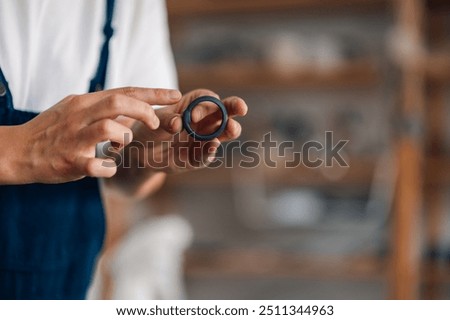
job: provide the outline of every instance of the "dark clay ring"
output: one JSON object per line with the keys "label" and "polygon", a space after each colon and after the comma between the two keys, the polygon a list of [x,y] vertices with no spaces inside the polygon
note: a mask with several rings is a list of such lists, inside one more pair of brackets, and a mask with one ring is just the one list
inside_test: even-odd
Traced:
{"label": "dark clay ring", "polygon": [[[183,113],[182,119],[183,123],[183,127],[193,139],[203,141],[207,141],[212,140],[222,134],[226,127],[228,119],[228,116],[226,108],[220,100],[214,97],[210,96],[203,96],[198,98],[197,98],[191,102]],[[194,131],[191,126],[191,115],[193,110],[196,106],[202,102],[207,102],[211,102],[217,105],[220,110],[222,114],[222,121],[220,126],[217,130],[210,134],[204,135],[199,134]]]}

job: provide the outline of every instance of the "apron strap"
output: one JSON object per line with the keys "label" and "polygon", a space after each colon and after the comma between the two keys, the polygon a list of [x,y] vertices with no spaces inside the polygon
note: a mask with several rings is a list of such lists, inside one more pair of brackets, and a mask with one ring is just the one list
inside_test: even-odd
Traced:
{"label": "apron strap", "polygon": [[13,100],[11,92],[7,81],[0,67],[0,108],[14,109],[13,108]]}
{"label": "apron strap", "polygon": [[106,19],[105,24],[103,29],[104,37],[104,42],[101,50],[99,62],[95,77],[91,80],[89,88],[89,92],[93,92],[103,90],[105,86],[107,66],[108,62],[109,54],[109,42],[113,35],[114,31],[112,27],[112,23],[114,8],[115,0],[106,0]]}

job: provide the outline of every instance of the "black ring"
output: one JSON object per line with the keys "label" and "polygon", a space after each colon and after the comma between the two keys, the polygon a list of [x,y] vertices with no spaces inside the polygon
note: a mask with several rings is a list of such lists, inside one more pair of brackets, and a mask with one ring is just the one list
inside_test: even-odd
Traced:
{"label": "black ring", "polygon": [[[226,127],[228,119],[228,114],[226,109],[222,102],[218,99],[214,97],[210,96],[204,96],[197,98],[191,102],[184,112],[182,117],[183,123],[184,128],[193,139],[203,141],[207,141],[212,140],[222,134]],[[199,104],[206,101],[211,102],[217,105],[220,110],[222,114],[222,121],[220,126],[217,130],[212,133],[208,135],[202,135],[195,132],[190,125],[191,121],[192,110]]]}

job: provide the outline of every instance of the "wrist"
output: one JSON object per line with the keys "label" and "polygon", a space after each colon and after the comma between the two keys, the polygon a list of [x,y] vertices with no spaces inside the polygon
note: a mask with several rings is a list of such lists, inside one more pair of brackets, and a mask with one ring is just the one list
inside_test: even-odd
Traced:
{"label": "wrist", "polygon": [[15,126],[0,126],[0,147],[2,151],[0,157],[1,161],[0,172],[0,184],[24,184],[33,182],[33,167],[30,155],[26,152],[28,139],[27,139],[24,125],[19,125]]}

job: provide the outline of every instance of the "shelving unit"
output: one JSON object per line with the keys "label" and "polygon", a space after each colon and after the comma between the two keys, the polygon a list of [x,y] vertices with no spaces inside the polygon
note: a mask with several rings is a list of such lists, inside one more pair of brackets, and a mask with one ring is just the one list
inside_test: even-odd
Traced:
{"label": "shelving unit", "polygon": [[[263,167],[255,168],[250,170],[262,170],[264,178],[267,184],[274,187],[304,186],[313,187],[335,187],[340,186],[360,188],[368,188],[373,176],[375,164],[373,159],[358,158],[349,160],[350,168],[344,168],[345,173],[341,179],[334,180],[328,179],[322,173],[320,168],[312,169],[301,166],[294,168],[288,168],[284,169]],[[172,188],[179,187],[202,187],[206,186],[217,187],[224,187],[229,186],[232,182],[232,169],[234,175],[238,176],[242,173],[247,172],[251,169],[239,168],[228,169],[230,168],[218,167],[220,168],[206,168],[199,171],[184,173],[180,175],[168,178],[168,186]],[[215,177],[211,180],[211,174]]]}
{"label": "shelving unit", "polygon": [[[187,254],[186,270],[189,275],[200,276],[229,275],[285,276],[304,277],[385,278],[390,280],[390,297],[397,299],[413,299],[421,297],[421,283],[430,283],[436,287],[439,281],[449,281],[448,270],[441,270],[428,261],[422,259],[417,240],[418,223],[422,205],[430,205],[432,188],[441,188],[450,184],[450,174],[447,170],[450,158],[440,153],[427,154],[425,132],[415,129],[432,125],[426,115],[426,107],[434,108],[442,102],[441,91],[434,101],[427,90],[427,83],[446,84],[450,82],[450,54],[446,52],[432,52],[424,56],[408,56],[417,63],[398,65],[401,83],[398,89],[400,101],[397,107],[405,130],[397,133],[394,143],[396,152],[396,192],[391,231],[390,255],[387,259],[373,256],[349,257],[305,257],[289,253],[248,248],[243,250],[227,249],[192,249]],[[170,22],[174,33],[178,36],[184,24],[193,19],[200,18],[211,19],[279,12],[309,11],[320,14],[343,12],[387,12],[394,15],[397,26],[410,38],[414,46],[425,48],[427,41],[426,26],[428,15],[448,5],[444,1],[404,0],[288,0],[228,1],[194,0],[187,1],[169,0],[168,5]],[[330,88],[373,88],[383,83],[383,75],[375,62],[366,59],[348,63],[332,70],[322,71],[310,68],[281,73],[271,66],[247,61],[206,65],[178,65],[180,88],[185,91],[207,85],[214,90],[232,90],[244,88],[248,90],[278,91],[305,88],[325,89]],[[350,169],[338,180],[327,180],[318,169],[299,168],[282,170],[261,168],[267,183],[273,186],[304,186],[326,188],[368,188],[374,176],[375,162],[374,158],[352,159]],[[169,189],[186,188],[225,188],[232,183],[231,169],[217,168],[180,175],[169,179],[168,184]],[[435,233],[440,220],[435,217],[427,233]],[[437,217],[442,207],[436,206],[430,209]],[[428,235],[430,246],[434,245],[436,235]],[[338,266],[335,270],[326,269],[331,261]],[[209,170],[215,170],[213,180]]]}
{"label": "shelving unit", "polygon": [[[372,256],[367,256],[347,257],[344,259],[340,256],[331,257],[327,256],[322,257],[301,255],[291,252],[283,252],[272,250],[264,250],[258,249],[248,250],[232,250],[228,249],[218,250],[195,249],[188,252],[185,270],[192,276],[212,277],[216,276],[261,277],[265,276],[274,277],[307,277],[332,279],[333,278],[340,278],[356,280],[361,279],[379,279],[385,276],[385,267],[386,261]],[[327,266],[334,265],[332,269]],[[236,264],[234,261],[240,261]]]}
{"label": "shelving unit", "polygon": [[369,87],[380,83],[381,77],[379,71],[374,63],[370,61],[357,61],[328,70],[318,70],[314,68],[294,70],[287,72],[281,72],[270,66],[245,63],[231,63],[217,64],[213,66],[201,65],[180,66],[178,70],[180,84],[182,90],[189,90],[203,86],[207,78],[210,89],[237,89],[244,88],[247,90],[261,89],[268,90],[291,90],[297,88],[324,88],[329,87],[338,88],[361,87]]}
{"label": "shelving unit", "polygon": [[430,56],[427,60],[426,67],[425,65],[426,71],[426,76],[429,81],[441,83],[446,84],[450,83],[450,52],[440,52]]}
{"label": "shelving unit", "polygon": [[169,16],[173,19],[183,19],[208,15],[251,14],[255,13],[280,12],[284,12],[292,10],[317,10],[321,12],[339,10],[354,10],[373,11],[374,9],[381,10],[385,10],[389,5],[389,0],[324,0],[320,1],[310,0],[281,0],[273,1],[269,0],[247,1],[232,0],[226,1],[197,0],[183,1],[169,0],[168,3]]}

